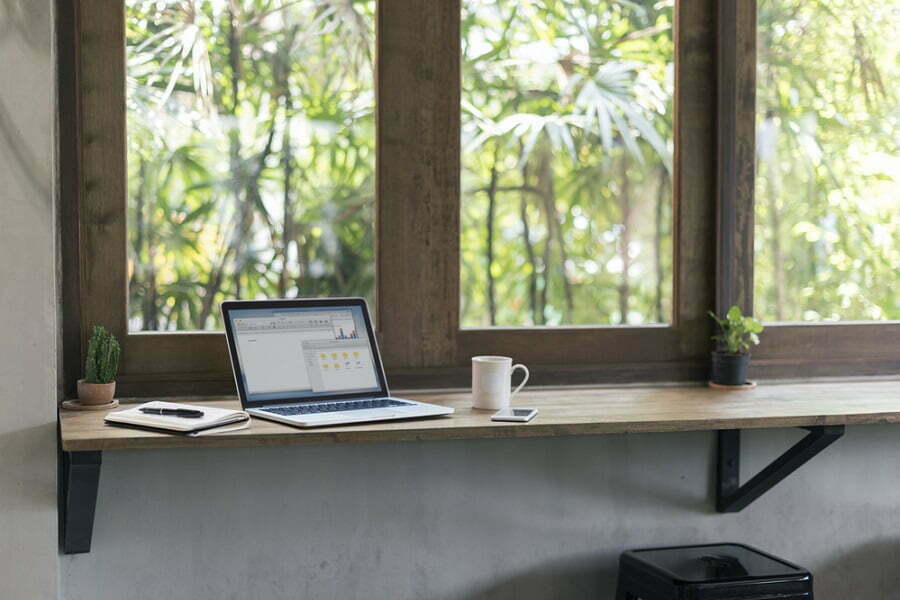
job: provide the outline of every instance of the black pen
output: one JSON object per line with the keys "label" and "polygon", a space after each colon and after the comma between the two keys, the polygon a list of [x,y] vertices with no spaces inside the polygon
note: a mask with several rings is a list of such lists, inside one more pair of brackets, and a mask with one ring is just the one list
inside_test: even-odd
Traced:
{"label": "black pen", "polygon": [[151,408],[141,408],[140,411],[146,414],[150,414],[170,416],[175,416],[185,418],[201,418],[204,414],[202,411],[190,409]]}

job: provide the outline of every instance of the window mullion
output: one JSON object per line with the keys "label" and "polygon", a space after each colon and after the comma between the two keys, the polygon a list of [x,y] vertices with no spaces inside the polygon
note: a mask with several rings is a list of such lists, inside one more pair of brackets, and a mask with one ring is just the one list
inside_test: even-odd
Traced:
{"label": "window mullion", "polygon": [[755,141],[756,33],[757,0],[743,0],[739,2],[719,2],[717,10],[717,146],[718,160],[717,197],[717,263],[716,310],[723,315],[731,305],[738,305],[749,315],[753,311],[753,277]]}
{"label": "window mullion", "polygon": [[434,3],[428,0],[382,0],[378,6],[377,39],[377,243],[377,308],[384,360],[387,367],[423,367],[453,364],[459,323],[459,294],[460,34],[460,6],[458,0]]}
{"label": "window mullion", "polygon": [[79,5],[80,40],[79,92],[81,97],[81,163],[80,216],[81,298],[68,300],[81,302],[82,335],[87,335],[94,324],[103,324],[122,339],[127,335],[127,310],[126,189],[125,98],[125,24],[124,3],[111,3],[100,0],[83,0]]}

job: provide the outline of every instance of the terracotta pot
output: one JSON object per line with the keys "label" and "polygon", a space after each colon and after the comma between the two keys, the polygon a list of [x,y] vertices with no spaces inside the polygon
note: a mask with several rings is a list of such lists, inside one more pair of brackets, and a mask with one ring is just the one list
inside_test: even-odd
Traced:
{"label": "terracotta pot", "polygon": [[78,399],[81,403],[87,405],[99,405],[111,403],[114,398],[116,382],[106,383],[87,383],[82,379],[77,382]]}

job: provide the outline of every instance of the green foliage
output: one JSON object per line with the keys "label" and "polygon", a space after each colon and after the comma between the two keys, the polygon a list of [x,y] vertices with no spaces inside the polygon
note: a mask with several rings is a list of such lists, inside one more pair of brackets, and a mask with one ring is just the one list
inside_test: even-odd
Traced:
{"label": "green foliage", "polygon": [[115,337],[100,325],[94,327],[88,345],[85,367],[84,379],[88,383],[110,383],[115,381],[120,355],[120,347]]}
{"label": "green foliage", "polygon": [[469,0],[463,3],[462,125],[461,320],[464,326],[572,325],[665,322],[670,319],[672,283],[671,188],[673,71],[673,3],[570,0],[539,2]]}
{"label": "green foliage", "polygon": [[719,326],[721,333],[711,338],[717,341],[726,352],[733,354],[743,354],[749,352],[751,346],[759,344],[758,334],[762,332],[764,328],[762,324],[751,316],[744,316],[739,306],[732,306],[723,319],[710,310],[709,314]]}
{"label": "green foliage", "polygon": [[900,320],[900,199],[900,59],[900,11],[896,2],[867,3],[854,0],[760,0],[757,83],[757,133],[755,314],[768,321]]}
{"label": "green foliage", "polygon": [[[374,227],[375,127],[373,75],[375,0],[126,0],[128,67],[129,316],[131,329],[170,330],[221,328],[218,304],[223,299],[331,295],[374,295]],[[460,318],[463,326],[638,324],[670,321],[673,289],[672,176],[674,69],[674,0],[465,0],[462,4],[462,141],[460,269]],[[863,3],[856,0],[759,0],[755,303],[762,320],[900,319],[900,209],[895,190],[900,188],[898,14],[891,3]]]}
{"label": "green foliage", "polygon": [[375,138],[373,69],[375,0],[336,2],[325,0],[236,0],[232,2],[127,0],[130,328],[148,331],[221,328],[218,305],[223,299],[333,295],[372,295],[374,282],[373,219]]}

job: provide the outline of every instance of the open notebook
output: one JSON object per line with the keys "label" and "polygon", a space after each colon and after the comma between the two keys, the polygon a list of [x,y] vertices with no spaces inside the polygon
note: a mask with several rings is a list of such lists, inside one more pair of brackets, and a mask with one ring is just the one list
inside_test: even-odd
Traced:
{"label": "open notebook", "polygon": [[[107,414],[105,420],[108,424],[123,425],[166,432],[187,434],[192,436],[207,435],[239,430],[249,427],[249,415],[242,411],[190,404],[181,404],[159,401],[152,401],[128,409]],[[141,412],[141,408],[189,409],[202,411],[204,415],[198,418],[187,418],[175,416],[147,414]],[[240,424],[234,427],[225,427],[234,424]]]}

